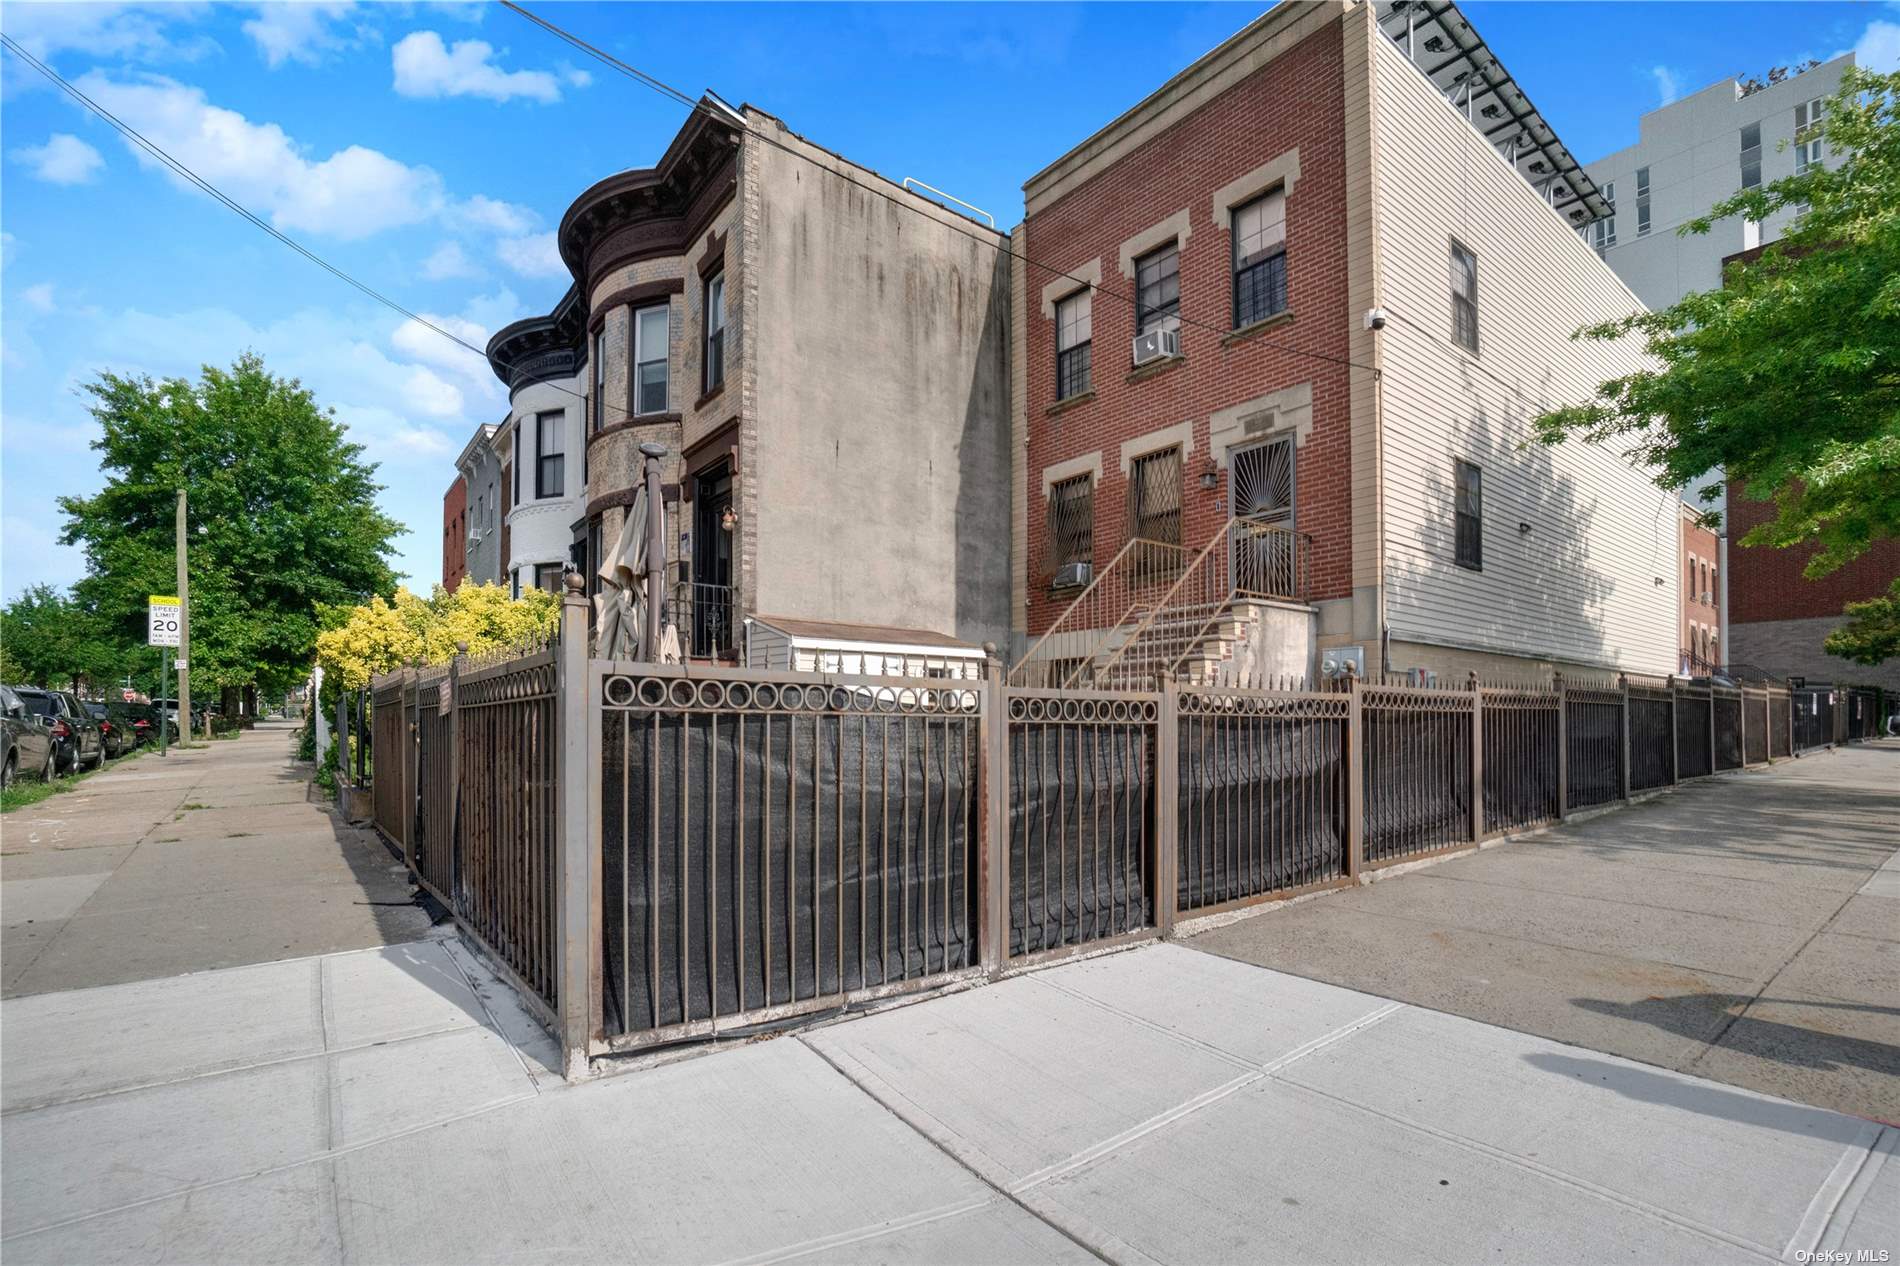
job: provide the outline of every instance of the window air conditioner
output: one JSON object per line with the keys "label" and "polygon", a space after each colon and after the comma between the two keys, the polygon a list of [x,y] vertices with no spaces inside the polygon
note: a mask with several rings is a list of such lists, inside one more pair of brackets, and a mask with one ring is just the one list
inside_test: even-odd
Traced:
{"label": "window air conditioner", "polygon": [[1053,583],[1056,588],[1087,586],[1092,580],[1092,562],[1074,562],[1065,565],[1057,570]]}
{"label": "window air conditioner", "polygon": [[1133,343],[1133,363],[1138,366],[1151,361],[1179,355],[1179,329],[1171,327],[1158,327],[1135,336]]}
{"label": "window air conditioner", "polygon": [[484,533],[479,529],[471,529],[467,535],[467,545],[471,548],[479,544],[484,538]]}

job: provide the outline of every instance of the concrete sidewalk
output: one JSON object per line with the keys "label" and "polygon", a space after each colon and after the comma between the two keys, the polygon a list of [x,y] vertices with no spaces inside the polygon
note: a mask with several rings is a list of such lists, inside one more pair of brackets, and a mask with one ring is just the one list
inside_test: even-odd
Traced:
{"label": "concrete sidewalk", "polygon": [[349,828],[306,796],[308,768],[294,763],[295,726],[264,723],[234,739],[137,759],[0,820],[0,906],[5,997],[78,988],[411,940],[429,930],[428,914],[414,903],[405,871],[371,832]]}
{"label": "concrete sidewalk", "polygon": [[1682,787],[1653,800],[1377,882],[1256,915],[1182,942],[1197,949],[1838,1110],[1900,1122],[1900,780],[1900,744],[1882,741]]}
{"label": "concrete sidewalk", "polygon": [[741,1044],[569,1088],[551,1078],[552,1048],[455,942],[433,941],[0,1003],[3,1251],[8,1262],[958,1261],[1158,1262],[1351,1260],[1377,1262],[1773,1261],[1804,1248],[1900,1249],[1900,1131],[1170,945],[1151,945],[771,1040]]}

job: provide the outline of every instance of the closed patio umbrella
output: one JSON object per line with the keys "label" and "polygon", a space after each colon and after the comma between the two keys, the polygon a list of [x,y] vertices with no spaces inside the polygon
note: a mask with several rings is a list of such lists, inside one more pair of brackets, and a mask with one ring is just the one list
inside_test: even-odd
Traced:
{"label": "closed patio umbrella", "polygon": [[597,575],[604,584],[595,598],[596,632],[595,655],[601,658],[638,660],[647,658],[640,643],[645,625],[644,580],[647,568],[646,527],[646,491],[639,486],[626,513],[614,545],[603,560]]}

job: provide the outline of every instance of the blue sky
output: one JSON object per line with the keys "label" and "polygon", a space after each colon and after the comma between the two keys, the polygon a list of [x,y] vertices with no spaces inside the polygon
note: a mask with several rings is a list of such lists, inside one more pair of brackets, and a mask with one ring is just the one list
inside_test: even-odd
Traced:
{"label": "blue sky", "polygon": [[[593,63],[497,5],[351,3],[285,4],[0,4],[0,28],[243,203],[341,267],[480,344],[503,323],[547,308],[568,284],[552,249],[552,231],[573,196],[606,173],[654,160],[682,121],[682,108]],[[57,544],[56,494],[92,492],[101,480],[87,445],[97,430],[74,389],[98,370],[188,375],[251,348],[316,391],[380,465],[384,507],[413,530],[399,542],[398,568],[423,588],[440,577],[440,499],[472,428],[503,416],[507,401],[483,362],[368,301],[132,153],[117,137],[8,54],[0,71],[0,518],[0,594],[77,579],[84,560]],[[762,106],[807,136],[895,179],[910,174],[993,211],[1003,226],[1020,219],[1021,181],[1259,13],[1264,5],[559,5],[547,15],[672,84]],[[1473,3],[1465,9],[1577,155],[1585,161],[1634,141],[1640,113],[1727,75],[1854,48],[1883,69],[1900,64],[1900,7],[1890,3],[1672,4]]]}

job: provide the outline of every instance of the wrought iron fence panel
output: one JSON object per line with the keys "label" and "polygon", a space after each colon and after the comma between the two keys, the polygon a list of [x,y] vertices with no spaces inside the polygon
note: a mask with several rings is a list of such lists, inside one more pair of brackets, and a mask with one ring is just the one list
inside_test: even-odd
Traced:
{"label": "wrought iron fence panel", "polygon": [[1768,757],[1768,746],[1770,718],[1770,698],[1767,692],[1749,691],[1744,690],[1741,703],[1745,713],[1744,738],[1744,762],[1751,765],[1765,762]]}
{"label": "wrought iron fence panel", "polygon": [[408,796],[406,788],[408,761],[408,682],[405,674],[398,673],[393,679],[377,684],[372,693],[371,744],[378,761],[371,784],[373,821],[386,837],[400,847],[406,845],[409,829]]}
{"label": "wrought iron fence panel", "polygon": [[1713,768],[1719,772],[1739,768],[1743,765],[1742,743],[1743,701],[1740,692],[1716,688],[1711,691],[1714,729],[1713,748]]}
{"label": "wrought iron fence panel", "polygon": [[1474,693],[1373,687],[1362,692],[1364,816],[1364,858],[1374,863],[1432,851],[1471,840],[1472,711],[1477,697]]}
{"label": "wrought iron fence panel", "polygon": [[1794,742],[1796,751],[1803,751],[1827,745],[1834,741],[1835,709],[1831,692],[1825,689],[1801,689],[1793,692],[1792,701],[1794,712]]}
{"label": "wrought iron fence panel", "polygon": [[438,707],[438,685],[446,673],[426,677],[418,685],[417,726],[417,756],[418,788],[413,855],[420,880],[446,905],[452,907],[457,862],[454,835],[455,772],[452,755],[452,712]]}
{"label": "wrought iron fence panel", "polygon": [[1154,769],[1159,697],[1149,693],[1069,692],[1012,689],[1006,692],[1008,716],[1007,953],[1013,957],[1103,940],[1153,925],[1155,884]]}
{"label": "wrought iron fence panel", "polygon": [[1706,776],[1714,771],[1711,723],[1712,700],[1708,688],[1678,688],[1676,702],[1677,780]]}
{"label": "wrought iron fence panel", "polygon": [[1192,690],[1180,693],[1178,704],[1177,910],[1188,912],[1340,879],[1346,874],[1348,785],[1347,774],[1349,695]]}
{"label": "wrought iron fence panel", "polygon": [[457,916],[550,1012],[557,1005],[556,892],[558,733],[557,665],[550,650],[462,676],[459,693],[462,788],[455,895]]}
{"label": "wrought iron fence panel", "polygon": [[601,706],[598,775],[602,918],[602,1024],[611,1044],[627,1046],[700,1035],[830,1006],[900,987],[920,987],[977,963],[976,839],[981,805],[977,779],[981,690],[923,687],[915,679],[823,678],[734,670],[667,675],[646,665],[597,665]]}
{"label": "wrought iron fence panel", "polygon": [[1488,830],[1512,830],[1557,818],[1559,810],[1559,697],[1555,692],[1481,689],[1482,719],[1484,824]]}
{"label": "wrought iron fence panel", "polygon": [[1570,809],[1589,808],[1622,799],[1624,755],[1622,690],[1566,688],[1565,693],[1567,804]]}
{"label": "wrought iron fence panel", "polygon": [[1791,695],[1785,691],[1771,691],[1768,697],[1768,753],[1771,758],[1792,757],[1791,710]]}
{"label": "wrought iron fence panel", "polygon": [[1675,748],[1672,698],[1668,690],[1631,687],[1630,693],[1630,784],[1632,791],[1644,791],[1670,785],[1674,779]]}

